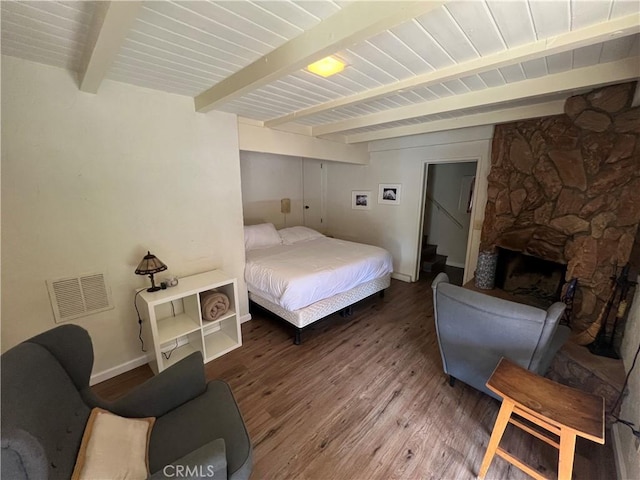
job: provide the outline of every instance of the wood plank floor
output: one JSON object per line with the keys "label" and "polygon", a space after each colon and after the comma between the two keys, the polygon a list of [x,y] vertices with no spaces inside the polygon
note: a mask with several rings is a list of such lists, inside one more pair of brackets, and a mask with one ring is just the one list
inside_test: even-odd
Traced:
{"label": "wood plank floor", "polygon": [[[345,319],[336,314],[321,322],[303,336],[303,345],[293,346],[290,328],[259,310],[252,311],[253,320],[242,325],[244,346],[206,365],[207,378],[222,378],[231,385],[244,417],[254,446],[253,479],[473,479],[479,467],[499,408],[497,401],[459,382],[452,389],[443,373],[433,323],[430,278],[411,284],[393,281],[383,300],[375,296],[356,305],[352,316]],[[558,453],[551,447],[510,425],[501,445],[545,474],[555,476]],[[574,468],[574,479],[615,479],[615,468],[609,440],[602,446],[579,439]],[[93,387],[97,393],[113,399],[152,375],[148,367],[142,367]],[[530,478],[496,456],[486,476],[490,479],[523,479]]]}

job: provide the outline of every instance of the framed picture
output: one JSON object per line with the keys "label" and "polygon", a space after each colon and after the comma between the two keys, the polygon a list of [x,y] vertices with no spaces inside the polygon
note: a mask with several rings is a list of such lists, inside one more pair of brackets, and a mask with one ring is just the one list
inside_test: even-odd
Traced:
{"label": "framed picture", "polygon": [[352,209],[368,210],[370,209],[371,195],[371,191],[352,191]]}
{"label": "framed picture", "polygon": [[401,194],[401,184],[379,184],[378,202],[379,204],[398,205],[400,204]]}

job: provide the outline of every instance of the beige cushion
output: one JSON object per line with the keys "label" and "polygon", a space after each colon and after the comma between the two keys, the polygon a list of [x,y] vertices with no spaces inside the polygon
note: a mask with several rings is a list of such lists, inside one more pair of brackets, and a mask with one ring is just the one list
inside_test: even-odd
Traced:
{"label": "beige cushion", "polygon": [[99,408],[94,408],[87,423],[71,480],[85,479],[90,480],[104,479],[117,480],[125,480],[144,479],[148,477],[148,447],[151,430],[156,418],[127,418],[121,417]]}

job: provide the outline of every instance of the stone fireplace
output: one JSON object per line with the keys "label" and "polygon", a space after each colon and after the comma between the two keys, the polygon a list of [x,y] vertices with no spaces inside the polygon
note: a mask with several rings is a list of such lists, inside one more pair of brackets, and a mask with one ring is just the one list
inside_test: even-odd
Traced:
{"label": "stone fireplace", "polygon": [[636,83],[628,83],[603,88],[569,98],[565,104],[565,114],[496,126],[492,147],[492,165],[488,180],[488,198],[481,240],[481,250],[493,250],[500,247],[566,266],[565,282],[577,277],[578,283],[573,310],[572,327],[577,331],[584,330],[597,318],[610,292],[612,276],[628,262],[640,219],[640,107],[630,107]]}

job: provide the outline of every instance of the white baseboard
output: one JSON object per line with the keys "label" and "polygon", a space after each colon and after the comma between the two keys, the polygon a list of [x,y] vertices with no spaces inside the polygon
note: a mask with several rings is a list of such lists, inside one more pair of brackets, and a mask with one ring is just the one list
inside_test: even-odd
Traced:
{"label": "white baseboard", "polygon": [[391,278],[410,283],[412,282],[412,277],[408,275],[400,273],[395,273],[395,272],[391,274]]}
{"label": "white baseboard", "polygon": [[620,437],[620,430],[622,427],[618,424],[614,424],[611,429],[612,435],[614,456],[616,468],[617,476],[617,480],[623,480],[629,478],[631,478],[627,476],[626,465],[624,459],[622,455],[621,447],[622,443]]}
{"label": "white baseboard", "polygon": [[252,319],[252,317],[250,313],[244,315],[239,318],[241,324],[246,322]]}
{"label": "white baseboard", "polygon": [[101,372],[95,373],[90,377],[90,385],[94,385],[98,383],[102,382],[133,369],[148,363],[150,360],[147,355],[142,355],[142,356],[124,363],[115,367],[110,368]]}

